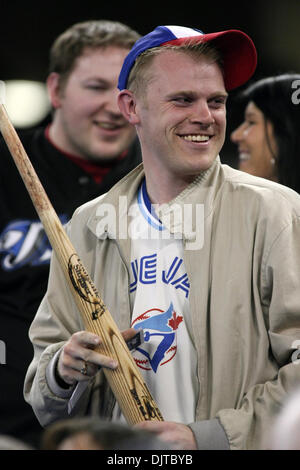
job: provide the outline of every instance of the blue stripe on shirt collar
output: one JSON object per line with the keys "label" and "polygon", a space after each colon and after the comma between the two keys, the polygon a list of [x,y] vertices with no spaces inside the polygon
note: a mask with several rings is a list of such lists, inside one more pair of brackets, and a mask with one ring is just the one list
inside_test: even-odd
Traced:
{"label": "blue stripe on shirt collar", "polygon": [[155,228],[161,231],[165,229],[161,222],[157,216],[153,207],[150,200],[149,196],[147,192],[146,184],[146,180],[144,179],[138,192],[138,203],[142,214],[149,224],[153,226]]}

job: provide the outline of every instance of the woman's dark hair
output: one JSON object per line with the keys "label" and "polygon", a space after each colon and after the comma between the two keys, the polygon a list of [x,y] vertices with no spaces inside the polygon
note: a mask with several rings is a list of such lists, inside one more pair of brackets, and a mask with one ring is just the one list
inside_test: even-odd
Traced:
{"label": "woman's dark hair", "polygon": [[300,100],[298,97],[300,94],[300,74],[284,74],[276,76],[262,79],[252,84],[241,93],[240,98],[245,105],[251,101],[262,111],[264,118],[272,123],[278,151],[276,158],[275,156],[277,170],[278,182],[291,188],[300,193]]}

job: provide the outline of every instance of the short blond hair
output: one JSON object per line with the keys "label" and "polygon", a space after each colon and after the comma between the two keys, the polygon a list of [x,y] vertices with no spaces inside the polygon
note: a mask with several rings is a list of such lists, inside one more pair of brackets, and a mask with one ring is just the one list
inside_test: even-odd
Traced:
{"label": "short blond hair", "polygon": [[184,53],[191,56],[196,60],[204,56],[211,60],[213,63],[217,63],[223,72],[223,61],[221,53],[216,47],[209,43],[203,42],[190,42],[186,42],[179,46],[171,45],[161,46],[148,49],[138,56],[133,66],[129,75],[127,88],[135,94],[141,96],[145,94],[147,87],[151,80],[151,69],[150,67],[155,57],[156,57],[160,54],[171,50],[180,53]]}

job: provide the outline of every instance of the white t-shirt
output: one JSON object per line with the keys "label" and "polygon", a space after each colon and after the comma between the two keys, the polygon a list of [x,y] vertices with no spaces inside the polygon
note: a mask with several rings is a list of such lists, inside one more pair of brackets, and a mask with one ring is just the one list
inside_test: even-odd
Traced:
{"label": "white t-shirt", "polygon": [[151,208],[144,181],[138,192],[136,203],[129,208],[132,221],[130,228],[132,237],[131,242],[131,249],[130,298],[132,314],[132,328],[144,330],[144,342],[132,353],[136,363],[143,377],[165,420],[184,423],[189,423],[195,421],[196,398],[198,394],[197,365],[196,351],[191,339],[191,325],[189,307],[189,283],[183,260],[183,251],[182,240],[176,239],[161,223]]}

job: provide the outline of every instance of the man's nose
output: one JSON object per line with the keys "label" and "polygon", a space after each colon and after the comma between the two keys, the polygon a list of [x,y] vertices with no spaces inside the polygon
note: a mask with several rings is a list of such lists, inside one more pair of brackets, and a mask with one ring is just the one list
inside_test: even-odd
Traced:
{"label": "man's nose", "polygon": [[104,107],[106,111],[113,115],[120,116],[121,116],[121,112],[118,105],[118,100],[117,100],[119,92],[117,88],[107,91],[107,93],[105,99]]}
{"label": "man's nose", "polygon": [[196,122],[206,126],[208,126],[214,123],[215,121],[211,110],[208,103],[206,102],[201,102],[195,105],[193,116],[192,114],[191,118],[191,122]]}

